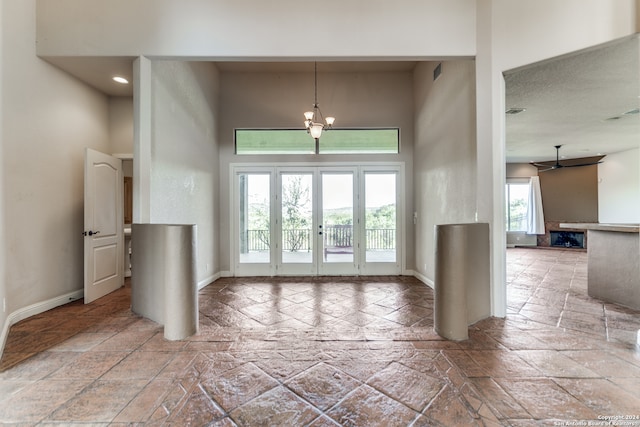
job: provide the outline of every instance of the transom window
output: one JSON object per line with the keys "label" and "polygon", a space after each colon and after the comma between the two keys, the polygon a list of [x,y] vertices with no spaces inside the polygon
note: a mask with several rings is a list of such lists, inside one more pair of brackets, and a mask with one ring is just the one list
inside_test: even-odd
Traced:
{"label": "transom window", "polygon": [[[322,134],[317,149],[319,154],[399,154],[399,128],[385,128],[383,129],[333,129]],[[309,136],[306,130],[294,129],[235,129],[235,152],[239,155],[290,154],[316,154],[316,144],[314,139]]]}

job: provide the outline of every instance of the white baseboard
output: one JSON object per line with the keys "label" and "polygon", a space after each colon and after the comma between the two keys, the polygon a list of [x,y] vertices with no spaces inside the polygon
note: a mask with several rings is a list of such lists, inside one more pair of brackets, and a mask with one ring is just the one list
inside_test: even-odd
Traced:
{"label": "white baseboard", "polygon": [[36,303],[12,312],[6,319],[0,338],[0,358],[1,358],[9,331],[10,327],[20,321],[76,300],[83,298],[84,294],[84,290],[77,290],[48,300]]}
{"label": "white baseboard", "polygon": [[197,286],[199,290],[205,287],[221,277],[221,273],[217,273],[204,279],[200,281],[199,281]]}
{"label": "white baseboard", "polygon": [[432,280],[420,273],[414,271],[414,277],[418,278],[420,281],[424,283],[432,289],[434,289],[434,285],[435,287],[433,280]]}

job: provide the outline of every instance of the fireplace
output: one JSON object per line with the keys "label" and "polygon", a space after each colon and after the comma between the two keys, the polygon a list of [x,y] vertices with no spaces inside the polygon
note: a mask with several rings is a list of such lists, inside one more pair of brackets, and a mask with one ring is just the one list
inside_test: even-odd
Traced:
{"label": "fireplace", "polygon": [[[551,233],[555,234],[561,232],[581,233],[583,239],[581,240],[582,246],[568,246],[569,249],[581,250],[585,251],[588,246],[588,234],[584,232],[584,229],[580,228],[568,228],[572,222],[566,221],[557,221],[559,220],[551,221],[547,220],[545,223],[545,234],[537,236],[537,247],[544,247],[562,249],[566,249],[565,242],[560,243],[555,239],[556,246],[552,245],[551,237]],[[573,237],[579,242],[581,241],[573,235]],[[559,227],[561,223],[563,227]],[[569,241],[570,245],[571,241]]]}
{"label": "fireplace", "polygon": [[584,232],[578,231],[558,231],[550,230],[550,246],[553,247],[576,248],[584,248]]}

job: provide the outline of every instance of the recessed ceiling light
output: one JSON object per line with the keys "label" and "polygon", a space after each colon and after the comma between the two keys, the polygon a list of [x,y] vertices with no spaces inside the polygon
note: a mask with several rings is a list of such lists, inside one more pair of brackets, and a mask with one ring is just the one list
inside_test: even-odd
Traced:
{"label": "recessed ceiling light", "polygon": [[114,76],[113,79],[115,81],[122,84],[128,84],[129,82],[126,78],[119,76]]}

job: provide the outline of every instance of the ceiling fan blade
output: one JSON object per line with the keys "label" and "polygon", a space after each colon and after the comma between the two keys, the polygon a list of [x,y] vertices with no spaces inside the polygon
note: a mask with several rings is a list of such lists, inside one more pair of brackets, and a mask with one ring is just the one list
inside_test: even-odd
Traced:
{"label": "ceiling fan blade", "polygon": [[552,165],[553,164],[543,163],[530,162],[531,165],[538,167],[544,167],[548,168],[551,167],[555,168],[561,165],[558,164]]}
{"label": "ceiling fan blade", "polygon": [[560,161],[559,150],[563,145],[555,145],[556,153],[556,161],[555,165],[550,165],[549,162],[542,163],[530,162],[530,164],[539,168],[547,168],[545,169],[539,169],[538,172],[546,172],[544,171],[554,170],[566,167],[576,167],[589,166],[599,164],[604,162],[602,160],[594,162],[575,164],[561,164]]}
{"label": "ceiling fan blade", "polygon": [[580,164],[568,165],[564,165],[564,167],[579,167],[595,165],[602,163],[604,162],[602,161],[597,161],[599,162],[584,163]]}

